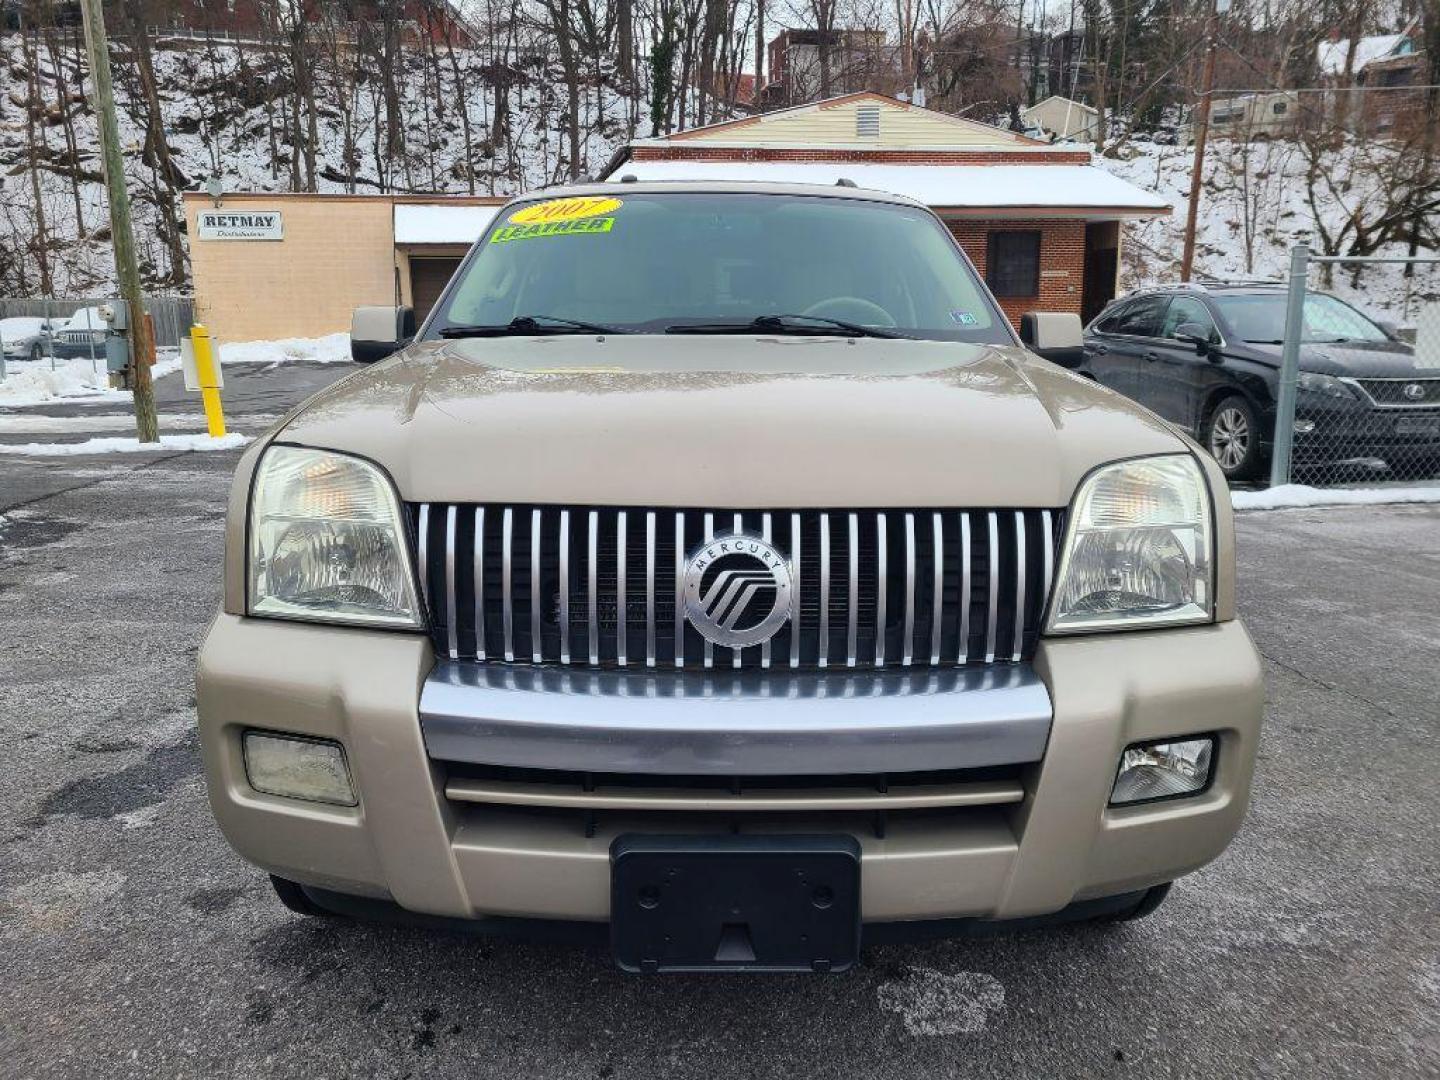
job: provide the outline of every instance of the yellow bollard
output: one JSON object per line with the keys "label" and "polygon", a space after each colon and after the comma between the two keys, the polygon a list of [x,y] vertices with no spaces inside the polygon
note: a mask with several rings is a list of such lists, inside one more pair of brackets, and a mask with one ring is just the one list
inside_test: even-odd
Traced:
{"label": "yellow bollard", "polygon": [[211,341],[208,331],[203,325],[196,324],[190,329],[196,369],[210,436],[217,438],[226,435],[218,377],[212,353]]}

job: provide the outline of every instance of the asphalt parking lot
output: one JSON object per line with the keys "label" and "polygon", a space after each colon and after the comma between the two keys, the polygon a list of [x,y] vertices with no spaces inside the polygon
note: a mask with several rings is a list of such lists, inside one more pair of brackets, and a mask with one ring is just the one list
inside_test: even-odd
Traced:
{"label": "asphalt parking lot", "polygon": [[[218,595],[223,509],[234,452],[39,459],[0,455],[0,1077],[420,1077],[1173,1076],[1440,1076],[1440,560],[1440,506],[1307,510],[1241,516],[1241,611],[1267,661],[1269,704],[1251,815],[1239,840],[1217,863],[1181,883],[1156,915],[1130,926],[1085,926],[986,939],[868,950],[863,967],[845,976],[640,979],[619,975],[603,952],[299,918],[280,907],[263,876],[230,853],[208,812],[194,730],[193,659]],[[268,398],[249,411],[252,419],[284,408]]]}

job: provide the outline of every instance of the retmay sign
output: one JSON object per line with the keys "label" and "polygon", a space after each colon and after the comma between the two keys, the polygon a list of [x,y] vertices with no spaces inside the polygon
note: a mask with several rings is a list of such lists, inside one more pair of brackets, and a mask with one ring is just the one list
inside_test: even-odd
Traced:
{"label": "retmay sign", "polygon": [[197,215],[198,239],[203,240],[240,240],[277,241],[283,239],[283,218],[280,210],[200,210]]}

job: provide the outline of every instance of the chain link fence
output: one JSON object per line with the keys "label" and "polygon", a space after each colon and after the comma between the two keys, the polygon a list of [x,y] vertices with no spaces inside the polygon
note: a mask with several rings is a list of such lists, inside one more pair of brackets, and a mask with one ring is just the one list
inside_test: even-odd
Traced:
{"label": "chain link fence", "polygon": [[[105,365],[104,321],[98,312],[102,305],[118,302],[112,297],[98,297],[37,299],[0,297],[0,380],[5,378],[8,366],[38,362],[54,366],[58,363],[88,358],[97,371]],[[144,306],[154,325],[157,350],[178,349],[181,341],[187,337],[194,320],[193,301],[190,297],[162,294],[144,298]]]}
{"label": "chain link fence", "polygon": [[1356,310],[1313,288],[1311,278],[1327,264],[1340,269],[1380,263],[1408,265],[1414,272],[1437,269],[1440,257],[1403,258],[1316,256],[1303,243],[1292,250],[1270,479],[1273,486],[1292,482],[1318,486],[1383,482],[1414,482],[1440,479],[1440,301],[1431,301],[1419,311],[1413,343],[1363,317]]}

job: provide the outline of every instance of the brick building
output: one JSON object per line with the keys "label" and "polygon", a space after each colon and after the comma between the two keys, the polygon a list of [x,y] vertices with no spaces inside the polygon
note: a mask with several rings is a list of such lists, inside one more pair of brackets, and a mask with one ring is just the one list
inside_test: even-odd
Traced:
{"label": "brick building", "polygon": [[631,143],[608,167],[604,178],[794,181],[832,184],[840,180],[916,198],[940,214],[985,278],[1013,323],[1030,310],[1075,312],[1087,320],[1115,296],[1123,221],[1169,214],[1165,201],[1096,167],[1088,150],[1046,144],[993,126],[937,112],[873,93],[864,92]]}

